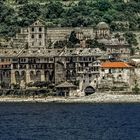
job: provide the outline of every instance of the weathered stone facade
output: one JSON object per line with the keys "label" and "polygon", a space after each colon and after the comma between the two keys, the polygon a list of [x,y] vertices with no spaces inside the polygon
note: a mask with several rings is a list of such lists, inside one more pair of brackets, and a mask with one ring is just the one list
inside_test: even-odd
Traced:
{"label": "weathered stone facade", "polygon": [[[93,30],[93,28],[52,28],[50,29],[45,27],[40,21],[37,21],[30,26],[26,28],[21,29],[20,33],[17,33],[16,37],[11,39],[8,48],[0,48],[0,70],[1,88],[13,88],[13,85],[18,85],[22,88],[28,88],[28,84],[38,82],[46,82],[54,84],[56,86],[66,81],[78,86],[78,92],[82,93],[86,87],[90,86],[94,88],[94,89],[98,89],[99,85],[100,85],[103,78],[103,73],[101,70],[101,63],[108,61],[110,61],[110,56],[113,56],[113,54],[117,54],[115,59],[122,60],[128,58],[130,54],[129,45],[123,40],[114,39],[110,33],[109,27],[106,23],[102,22],[97,25],[96,31]],[[93,48],[86,48],[86,44],[82,47],[68,48],[65,46],[59,50],[59,48],[55,49],[53,47],[49,50],[49,44],[51,40],[53,46],[54,42],[61,40],[67,40],[73,30],[76,32],[76,37],[84,44],[86,39],[94,39],[96,38],[99,43],[103,43],[106,47],[106,51],[101,50],[97,47]],[[122,77],[117,76],[120,74],[120,70],[115,70],[117,75],[113,74],[115,78],[124,78],[123,82],[128,82],[130,85],[130,73],[124,70],[121,70]],[[103,57],[107,57],[104,59]],[[122,79],[119,80],[122,81]]]}
{"label": "weathered stone facade", "polygon": [[[52,83],[56,85],[57,85],[63,82],[68,81],[74,83],[78,82],[80,90],[83,91],[86,86],[91,85],[95,88],[96,88],[97,83],[97,79],[99,76],[99,72],[100,62],[97,60],[104,52],[98,49],[98,51],[95,49],[87,48],[65,49],[67,50],[61,49],[40,49],[40,50],[33,48],[35,49],[29,48],[31,49],[5,49],[1,50],[1,55],[3,54],[4,55],[0,57],[1,73],[1,80],[5,85],[6,86],[2,85],[3,88],[12,88],[12,85],[20,85],[21,88],[27,88],[28,83],[33,83],[37,81],[44,81]],[[3,76],[3,72],[5,73]],[[7,79],[5,77],[6,75]]]}

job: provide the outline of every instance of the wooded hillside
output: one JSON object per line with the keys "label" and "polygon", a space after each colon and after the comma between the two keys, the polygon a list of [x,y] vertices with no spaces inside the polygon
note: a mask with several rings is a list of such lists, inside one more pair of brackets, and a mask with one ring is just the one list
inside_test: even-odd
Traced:
{"label": "wooded hillside", "polygon": [[53,0],[18,0],[1,0],[0,3],[0,35],[3,36],[11,36],[15,35],[15,33],[19,28],[30,25],[32,23],[39,18],[45,21],[47,26],[52,27],[58,26],[67,27],[86,26],[84,27],[91,26],[96,27],[96,26],[99,22],[104,21],[108,23],[113,31],[121,31],[130,30],[135,31],[140,29],[140,0],[124,0],[110,0],[94,0],[96,1],[90,0],[84,0],[78,1],[70,0],[72,1],[62,0],[57,1]]}

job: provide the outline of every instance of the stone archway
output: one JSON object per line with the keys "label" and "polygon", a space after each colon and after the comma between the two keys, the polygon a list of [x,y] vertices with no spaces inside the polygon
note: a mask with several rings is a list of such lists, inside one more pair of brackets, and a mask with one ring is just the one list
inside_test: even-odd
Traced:
{"label": "stone archway", "polygon": [[11,83],[11,72],[8,70],[2,70],[0,71],[0,75],[1,87],[4,88],[9,88]]}
{"label": "stone archway", "polygon": [[87,86],[84,91],[86,96],[90,95],[94,93],[96,92],[94,91],[96,91],[94,87],[90,86]]}
{"label": "stone archway", "polygon": [[30,71],[30,75],[29,73],[30,79],[32,81],[36,80],[35,79],[34,71]]}
{"label": "stone archway", "polygon": [[15,77],[16,83],[20,84],[20,75],[19,71],[15,71]]}
{"label": "stone archway", "polygon": [[52,82],[54,78],[54,71],[51,71],[49,77],[49,81],[51,81]]}
{"label": "stone archway", "polygon": [[27,87],[26,86],[26,72],[25,71],[21,71],[20,80],[20,86],[23,88]]}
{"label": "stone archway", "polygon": [[49,71],[45,71],[45,81],[49,82],[47,81],[49,81],[50,73]]}
{"label": "stone archway", "polygon": [[41,81],[41,71],[38,70],[36,73],[36,81]]}
{"label": "stone archway", "polygon": [[25,82],[26,82],[26,72],[25,71],[21,71],[20,79]]}

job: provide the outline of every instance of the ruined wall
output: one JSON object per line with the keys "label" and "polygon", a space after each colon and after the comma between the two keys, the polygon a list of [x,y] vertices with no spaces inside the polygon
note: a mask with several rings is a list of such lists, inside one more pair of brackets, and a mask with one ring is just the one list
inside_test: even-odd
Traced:
{"label": "ruined wall", "polygon": [[75,31],[79,30],[83,32],[85,34],[83,35],[91,36],[91,38],[94,38],[95,34],[95,32],[92,27],[86,27],[88,28],[84,27],[74,28],[70,27],[72,28],[66,27],[59,27],[55,28],[47,28],[47,36],[49,40],[50,38],[52,42],[59,40],[63,40],[66,39],[66,36],[69,36],[72,30],[73,32],[75,29]]}

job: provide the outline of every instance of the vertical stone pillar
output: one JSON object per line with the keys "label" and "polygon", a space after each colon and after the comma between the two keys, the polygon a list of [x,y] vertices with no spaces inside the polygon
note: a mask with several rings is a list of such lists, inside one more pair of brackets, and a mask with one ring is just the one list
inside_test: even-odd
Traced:
{"label": "vertical stone pillar", "polygon": [[0,69],[0,89],[1,89],[2,77],[2,71]]}
{"label": "vertical stone pillar", "polygon": [[15,70],[14,72],[14,70],[11,70],[11,84],[16,84]]}
{"label": "vertical stone pillar", "polygon": [[49,82],[49,74],[50,76],[49,70],[47,73],[46,71],[45,80],[45,81]]}
{"label": "vertical stone pillar", "polygon": [[30,73],[29,68],[29,64],[27,64],[26,67],[26,84],[30,83],[31,79],[30,81]]}
{"label": "vertical stone pillar", "polygon": [[43,70],[41,72],[41,81],[45,81],[45,74]]}
{"label": "vertical stone pillar", "polygon": [[28,69],[26,72],[26,84],[30,83],[30,71]]}

